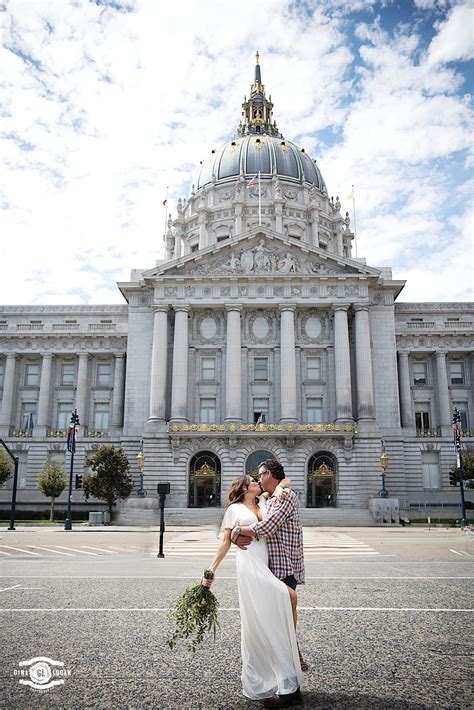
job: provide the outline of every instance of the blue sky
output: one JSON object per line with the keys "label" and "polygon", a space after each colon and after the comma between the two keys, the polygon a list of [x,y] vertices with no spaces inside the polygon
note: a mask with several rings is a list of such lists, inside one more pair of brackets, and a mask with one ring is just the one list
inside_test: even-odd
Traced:
{"label": "blue sky", "polygon": [[474,42],[474,2],[337,0],[260,0],[255,4],[235,0],[181,0],[167,4],[146,0],[61,0],[9,1],[0,13],[2,32],[0,99],[0,304],[122,303],[115,282],[128,279],[131,268],[151,268],[163,255],[164,199],[168,185],[171,214],[178,197],[187,197],[201,160],[231,136],[239,121],[242,101],[252,81],[256,50],[260,51],[263,82],[274,103],[274,114],[281,132],[316,158],[331,195],[340,195],[344,210],[351,210],[350,189],[355,183],[358,254],[373,266],[392,266],[394,277],[408,280],[401,301],[471,300],[472,296],[473,192],[472,102]]}

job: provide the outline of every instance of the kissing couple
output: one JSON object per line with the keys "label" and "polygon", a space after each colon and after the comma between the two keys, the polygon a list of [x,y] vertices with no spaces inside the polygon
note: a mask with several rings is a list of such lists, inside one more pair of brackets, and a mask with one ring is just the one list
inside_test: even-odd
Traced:
{"label": "kissing couple", "polygon": [[296,585],[304,583],[303,540],[297,495],[288,487],[292,481],[286,480],[283,467],[276,459],[268,459],[259,466],[257,482],[248,474],[233,480],[226,504],[227,508],[221,528],[223,535],[209,569],[214,575],[212,580],[202,579],[201,584],[210,587],[214,581],[217,569],[233,543],[237,545],[236,563],[241,623],[242,686],[244,695],[249,699],[261,701],[264,707],[281,708],[303,705],[300,688],[302,672],[308,668],[300,653],[296,637],[297,605]]}

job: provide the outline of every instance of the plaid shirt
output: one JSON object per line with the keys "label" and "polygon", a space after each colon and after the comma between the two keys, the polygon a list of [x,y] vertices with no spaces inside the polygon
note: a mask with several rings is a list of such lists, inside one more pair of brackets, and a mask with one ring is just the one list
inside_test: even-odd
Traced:
{"label": "plaid shirt", "polygon": [[303,538],[299,510],[299,503],[296,495],[291,489],[284,489],[280,497],[270,496],[267,503],[267,515],[264,521],[250,525],[258,540],[261,536],[266,538],[269,557],[269,568],[277,578],[282,579],[293,574],[299,584],[304,584]]}

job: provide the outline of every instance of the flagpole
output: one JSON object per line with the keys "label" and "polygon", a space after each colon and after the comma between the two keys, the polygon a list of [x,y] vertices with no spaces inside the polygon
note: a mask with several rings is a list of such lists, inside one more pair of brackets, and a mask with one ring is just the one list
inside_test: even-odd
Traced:
{"label": "flagpole", "polygon": [[166,189],[165,210],[165,214],[164,233],[163,238],[165,241],[167,231],[167,227],[168,209],[168,200],[169,186],[167,186]]}
{"label": "flagpole", "polygon": [[259,200],[259,208],[258,206],[259,212],[259,226],[261,226],[261,186],[260,175],[260,171],[259,169],[258,176],[258,182],[259,188],[258,192]]}
{"label": "flagpole", "polygon": [[353,211],[354,233],[355,258],[356,256],[356,259],[358,255],[357,250],[357,239],[356,220],[355,199],[355,187],[353,183],[352,188],[352,195]]}

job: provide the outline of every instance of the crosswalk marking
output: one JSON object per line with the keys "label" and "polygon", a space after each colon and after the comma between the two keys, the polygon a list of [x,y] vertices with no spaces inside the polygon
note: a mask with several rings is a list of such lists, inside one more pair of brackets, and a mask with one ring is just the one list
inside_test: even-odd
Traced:
{"label": "crosswalk marking", "polygon": [[18,548],[10,546],[3,545],[0,547],[15,550],[15,552],[23,552],[23,553],[35,556],[42,556],[41,554],[20,548]]}
{"label": "crosswalk marking", "polygon": [[[304,554],[306,559],[326,557],[340,557],[377,556],[381,554],[368,545],[345,533],[330,533],[311,530],[304,533]],[[167,557],[189,558],[198,557],[213,557],[216,551],[218,541],[215,533],[207,531],[195,533],[193,539],[189,539],[189,533],[176,536],[169,542],[165,544],[164,550]],[[226,557],[233,557],[236,553],[235,547],[231,547]]]}
{"label": "crosswalk marking", "polygon": [[38,546],[28,545],[28,547],[32,547],[35,549],[41,550],[67,556],[75,556],[70,553],[59,551],[60,550],[55,550],[41,546]]}

